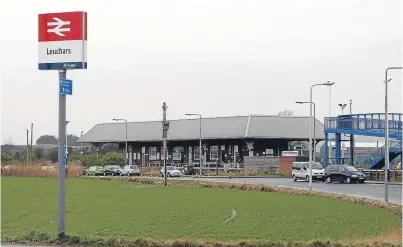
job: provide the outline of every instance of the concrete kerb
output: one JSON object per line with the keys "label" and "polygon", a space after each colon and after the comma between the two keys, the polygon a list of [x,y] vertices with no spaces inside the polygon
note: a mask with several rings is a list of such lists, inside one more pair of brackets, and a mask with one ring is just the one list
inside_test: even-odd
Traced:
{"label": "concrete kerb", "polygon": [[[265,178],[275,178],[292,179],[292,177],[290,176],[231,176],[231,179],[236,179],[249,178],[260,178],[258,179]],[[191,175],[182,175],[182,177],[187,178],[195,178],[193,179],[202,178],[211,178],[226,179],[230,179],[229,176],[202,176],[194,177]],[[365,181],[366,184],[384,184],[384,182],[376,181]],[[140,176],[141,179],[141,177],[146,178],[162,178],[159,176]],[[396,182],[389,182],[389,185],[398,185],[402,186],[402,183]],[[113,178],[118,178],[121,176],[116,176],[114,177],[110,177]],[[102,177],[104,176],[99,176]]]}
{"label": "concrete kerb", "polygon": [[[293,177],[291,176],[231,176],[231,178],[286,178],[290,179]],[[182,176],[185,177],[202,178],[229,178],[229,176],[202,176],[194,177],[190,175],[186,175]]]}
{"label": "concrete kerb", "polygon": [[[290,179],[293,177],[291,176],[231,176],[231,179],[246,178],[285,178]],[[183,177],[203,178],[228,178],[229,180],[229,176],[204,176],[194,177],[190,175],[184,175]],[[372,184],[384,184],[384,182],[378,181],[365,181],[365,183]],[[402,183],[396,182],[389,182],[389,185],[402,185]]]}

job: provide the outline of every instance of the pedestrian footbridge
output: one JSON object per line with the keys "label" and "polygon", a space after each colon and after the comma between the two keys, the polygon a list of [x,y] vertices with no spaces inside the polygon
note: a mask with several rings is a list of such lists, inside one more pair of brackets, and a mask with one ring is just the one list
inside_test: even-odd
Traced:
{"label": "pedestrian footbridge", "polygon": [[[368,113],[366,114],[362,114],[340,115],[336,117],[327,117],[324,122],[325,130],[325,166],[328,166],[328,134],[335,134],[335,160],[336,164],[342,164],[341,155],[341,135],[350,134],[350,164],[353,164],[354,160],[354,136],[358,135],[378,137],[385,137],[385,113]],[[398,113],[388,113],[389,139],[389,159],[391,161],[402,154],[402,114]],[[365,166],[370,169],[379,169],[385,166],[385,151],[384,146],[381,146],[364,161]]]}

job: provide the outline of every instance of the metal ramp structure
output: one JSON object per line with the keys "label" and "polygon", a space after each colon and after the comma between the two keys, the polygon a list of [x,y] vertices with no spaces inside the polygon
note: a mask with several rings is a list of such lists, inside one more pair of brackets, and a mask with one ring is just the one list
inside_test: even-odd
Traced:
{"label": "metal ramp structure", "polygon": [[[335,134],[335,164],[342,164],[341,153],[341,136],[346,134],[350,135],[349,162],[350,164],[354,164],[354,136],[359,135],[377,137],[385,137],[385,113],[368,113],[366,114],[362,114],[340,115],[336,117],[327,117],[324,122],[325,130],[325,168],[329,162],[328,138],[329,134]],[[389,159],[391,161],[402,154],[402,114],[396,113],[388,113],[389,139]],[[383,146],[374,151],[364,162],[365,168],[374,169],[379,169],[385,166],[385,158],[384,160],[385,150]]]}

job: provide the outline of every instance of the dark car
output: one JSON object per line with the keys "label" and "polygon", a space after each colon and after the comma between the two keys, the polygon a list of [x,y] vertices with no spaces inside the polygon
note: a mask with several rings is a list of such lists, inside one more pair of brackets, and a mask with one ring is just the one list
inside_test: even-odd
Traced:
{"label": "dark car", "polygon": [[122,168],[120,166],[116,165],[107,165],[107,167],[106,165],[104,169],[105,171],[105,175],[108,176],[108,175],[115,176],[121,176],[122,174]]}
{"label": "dark car", "polygon": [[325,178],[327,183],[331,183],[333,181],[337,181],[341,183],[345,182],[349,184],[352,183],[356,183],[357,181],[360,183],[364,183],[366,177],[364,173],[358,170],[354,167],[350,165],[330,165],[326,167],[325,172]]}

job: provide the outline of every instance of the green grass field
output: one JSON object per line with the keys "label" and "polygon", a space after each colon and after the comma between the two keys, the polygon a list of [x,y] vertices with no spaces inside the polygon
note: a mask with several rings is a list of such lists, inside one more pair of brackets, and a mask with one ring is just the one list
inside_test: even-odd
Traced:
{"label": "green grass field", "polygon": [[[66,231],[67,235],[84,236],[88,238],[119,239],[133,240],[145,238],[150,238],[155,240],[192,239],[215,241],[241,241],[256,240],[264,242],[296,242],[318,240],[338,240],[363,238],[384,233],[389,228],[398,228],[400,224],[399,217],[385,210],[322,198],[253,191],[244,191],[224,189],[180,187],[136,187],[134,182],[111,180],[80,179],[66,179]],[[28,234],[31,230],[52,235],[57,235],[57,179],[45,178],[2,177],[2,204],[2,235],[8,239]],[[232,209],[236,210],[236,216],[232,219],[222,223],[232,215]]]}

